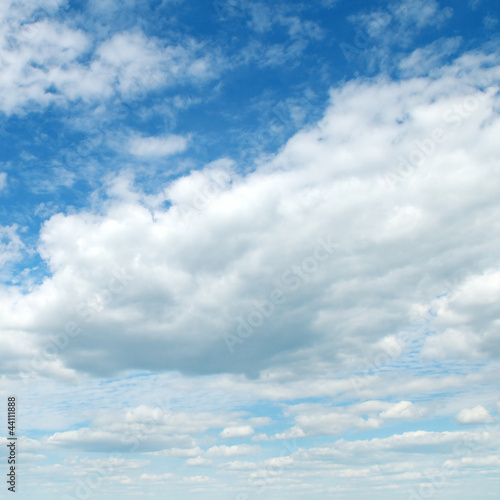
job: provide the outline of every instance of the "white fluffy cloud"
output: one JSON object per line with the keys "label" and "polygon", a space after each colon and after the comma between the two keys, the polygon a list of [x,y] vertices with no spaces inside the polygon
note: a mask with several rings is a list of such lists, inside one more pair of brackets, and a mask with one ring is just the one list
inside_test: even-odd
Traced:
{"label": "white fluffy cloud", "polygon": [[[293,415],[296,425],[282,433],[275,434],[274,439],[290,439],[321,435],[339,435],[349,430],[355,430],[359,431],[379,428],[383,426],[385,420],[418,420],[428,413],[426,409],[415,405],[409,401],[394,403],[373,400],[349,406],[341,407],[330,407],[318,404],[301,404],[288,407],[284,414],[288,416]],[[258,440],[266,440],[261,436]]]}
{"label": "white fluffy cloud", "polygon": [[459,423],[464,424],[470,424],[491,423],[495,421],[488,410],[483,406],[480,405],[473,408],[467,409],[468,408],[463,409],[458,413],[456,418]]}
{"label": "white fluffy cloud", "polygon": [[[146,196],[118,178],[98,213],[57,214],[45,223],[40,236],[40,253],[50,267],[53,276],[24,296],[11,293],[3,304],[2,326],[23,334],[41,351],[56,341],[54,335],[64,335],[51,358],[38,364],[57,373],[64,369],[103,374],[125,369],[180,370],[186,373],[239,372],[253,375],[270,368],[281,369],[291,362],[297,376],[316,370],[311,357],[322,366],[355,366],[382,353],[385,340],[408,328],[410,310],[438,295],[444,282],[460,269],[457,279],[471,295],[458,295],[453,303],[461,306],[460,313],[446,315],[447,329],[430,337],[423,352],[433,357],[445,352],[455,357],[470,352],[497,357],[495,309],[498,239],[490,223],[499,214],[496,138],[500,128],[496,87],[480,93],[473,84],[492,82],[499,71],[493,66],[480,70],[480,63],[492,56],[467,55],[441,70],[442,77],[390,81],[352,82],[332,92],[331,103],[322,121],[292,137],[280,153],[245,177],[237,173],[224,159],[169,183],[153,197]],[[474,73],[460,79],[453,75],[474,69]],[[29,357],[16,366],[34,365]],[[471,233],[481,244],[471,246]],[[485,285],[491,293],[475,293]],[[455,338],[449,331],[461,331]]]}
{"label": "white fluffy cloud", "polygon": [[453,15],[453,9],[449,7],[441,8],[439,3],[435,0],[398,0],[389,2],[383,8],[367,13],[363,13],[351,16],[350,20],[357,26],[358,30],[356,37],[357,45],[363,47],[370,56],[379,53],[378,57],[385,59],[382,54],[385,48],[378,47],[379,43],[385,46],[393,44],[407,46],[420,31],[429,26],[438,26],[442,24]]}
{"label": "white fluffy cloud", "polygon": [[369,455],[372,460],[376,460],[378,451],[404,454],[410,452],[425,455],[431,451],[441,453],[453,453],[459,455],[492,449],[497,445],[500,437],[498,429],[491,432],[482,431],[478,432],[440,432],[418,431],[395,434],[386,438],[377,438],[366,440],[349,441],[341,439],[332,444],[307,450],[298,450],[297,455],[305,457],[307,456],[320,458],[324,460],[331,460],[348,462],[360,455]]}
{"label": "white fluffy cloud", "polygon": [[63,1],[40,2],[41,8],[34,2],[24,2],[9,0],[4,2],[0,38],[0,66],[2,70],[2,80],[0,84],[0,109],[7,114],[23,111],[29,104],[36,109],[52,103],[65,104],[69,101],[82,100],[92,102],[104,100],[114,96],[127,100],[136,97],[143,97],[149,90],[171,86],[176,83],[202,81],[212,78],[216,73],[213,55],[209,55],[200,44],[187,37],[175,46],[154,38],[149,38],[139,31],[112,33],[107,40],[94,40],[92,33],[71,26],[70,22],[60,23],[57,14],[64,5]]}
{"label": "white fluffy cloud", "polygon": [[197,457],[195,458],[191,458],[186,460],[186,465],[193,466],[208,466],[212,464],[213,462],[209,459],[208,459],[201,457]]}
{"label": "white fluffy cloud", "polygon": [[[194,458],[204,456],[208,458],[225,457],[259,453],[259,446],[236,444],[232,446],[223,445],[207,446],[203,435],[212,429],[217,431],[222,438],[238,438],[247,437],[254,432],[250,425],[230,425],[235,423],[235,413],[192,411],[176,411],[165,408],[142,405],[123,410],[102,410],[94,417],[90,426],[63,432],[57,432],[43,439],[41,445],[50,448],[66,448],[96,452],[117,452],[129,454],[138,451],[150,453],[160,452],[167,456]],[[191,461],[191,465],[195,465],[195,461]]]}
{"label": "white fluffy cloud", "polygon": [[423,353],[428,356],[442,358],[450,355],[465,358],[475,358],[489,356],[497,357],[499,353],[499,333],[498,304],[500,300],[500,272],[496,269],[489,269],[481,273],[472,276],[446,290],[446,294],[433,304],[436,315],[434,324],[437,329],[437,333],[429,337],[426,342]]}
{"label": "white fluffy cloud", "polygon": [[177,135],[170,135],[163,137],[135,137],[130,140],[129,147],[130,154],[140,157],[162,157],[172,155],[183,151],[186,149],[188,142],[187,138]]}
{"label": "white fluffy cloud", "polygon": [[221,431],[220,436],[225,438],[248,437],[254,433],[254,429],[248,425],[243,426],[235,426],[226,428]]}
{"label": "white fluffy cloud", "polygon": [[401,401],[390,408],[384,411],[380,414],[381,418],[388,419],[417,419],[423,417],[426,413],[426,409],[416,407],[412,402],[408,401]]}
{"label": "white fluffy cloud", "polygon": [[[436,35],[439,40],[409,52],[412,39],[428,40],[449,21],[454,11],[435,0],[389,0],[352,17],[356,60],[346,72],[374,74],[379,66],[383,74],[336,83],[323,109],[317,107],[332,67],[312,60],[328,48],[340,54],[339,41],[325,35],[332,27],[315,3],[210,2],[198,9],[183,1],[91,0],[77,4],[63,0],[5,0],[0,6],[0,111],[8,144],[0,178],[0,196],[11,209],[2,212],[13,221],[0,226],[0,394],[19,394],[19,447],[23,473],[39,496],[88,497],[92,492],[109,500],[143,494],[212,500],[224,493],[240,500],[294,496],[302,498],[454,498],[468,489],[480,496],[496,489],[500,442],[498,393],[500,270],[499,196],[500,68],[496,41],[452,59],[470,41],[460,38],[460,23]],[[291,84],[266,92],[266,77],[256,86],[239,78],[271,65]],[[331,18],[348,39],[340,11]],[[223,156],[253,157],[266,150],[253,164]],[[50,191],[54,199],[40,204],[35,198]],[[208,86],[220,73],[237,67],[218,83]],[[445,474],[440,490],[426,493]],[[222,121],[210,126],[215,111]]]}
{"label": "white fluffy cloud", "polygon": [[19,234],[19,227],[15,224],[8,226],[0,226],[0,264],[4,269],[1,270],[4,271],[7,264],[17,260],[21,257],[21,252],[24,247],[21,236]]}
{"label": "white fluffy cloud", "polygon": [[260,451],[260,446],[256,445],[236,445],[232,446],[220,445],[209,448],[206,453],[206,457],[216,458],[221,457],[229,457],[249,455],[257,455]]}

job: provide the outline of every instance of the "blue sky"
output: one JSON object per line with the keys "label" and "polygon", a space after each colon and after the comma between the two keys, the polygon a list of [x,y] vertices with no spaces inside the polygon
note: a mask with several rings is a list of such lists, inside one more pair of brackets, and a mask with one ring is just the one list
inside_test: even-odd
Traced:
{"label": "blue sky", "polygon": [[0,7],[0,392],[4,414],[8,395],[18,395],[18,499],[83,499],[162,498],[218,500],[338,499],[494,499],[498,490],[500,334],[499,200],[499,8],[495,0],[293,1],[288,2],[149,0],[5,0]]}

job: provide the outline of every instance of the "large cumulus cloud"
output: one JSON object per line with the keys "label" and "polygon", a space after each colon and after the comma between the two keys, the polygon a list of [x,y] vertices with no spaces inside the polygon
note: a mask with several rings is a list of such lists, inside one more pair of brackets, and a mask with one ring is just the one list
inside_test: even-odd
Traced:
{"label": "large cumulus cloud", "polygon": [[[394,82],[385,78],[353,81],[331,91],[331,101],[321,121],[297,134],[273,157],[248,174],[225,158],[158,188],[156,195],[142,193],[124,173],[109,181],[108,196],[91,210],[55,215],[44,223],[40,236],[39,252],[50,268],[50,274],[41,285],[9,294],[2,302],[1,326],[32,347],[21,351],[5,345],[12,362],[10,369],[33,366],[33,355],[58,341],[37,369],[58,375],[82,372],[107,375],[128,369],[177,370],[186,373],[243,373],[254,376],[270,367],[292,366],[297,374],[329,367],[347,367],[380,351],[387,340],[407,329],[412,311],[423,311],[441,292],[446,279],[465,284],[466,291],[487,282],[498,292],[491,280],[498,275],[499,232],[494,230],[499,215],[497,138],[500,128],[497,91],[498,69],[492,55],[469,53],[430,76]],[[447,349],[447,355],[465,351],[484,352],[495,337],[492,313],[491,296],[468,298],[464,291],[455,304],[467,305],[467,330],[450,306],[440,311],[443,334],[426,343],[425,355],[440,356],[451,328],[462,330],[460,350]]]}

